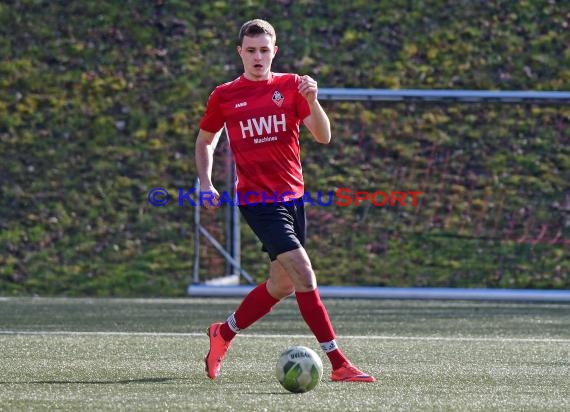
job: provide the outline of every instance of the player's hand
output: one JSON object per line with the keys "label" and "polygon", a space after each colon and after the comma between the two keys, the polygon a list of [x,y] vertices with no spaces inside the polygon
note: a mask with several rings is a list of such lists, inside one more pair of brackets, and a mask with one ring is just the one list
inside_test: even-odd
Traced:
{"label": "player's hand", "polygon": [[306,98],[309,103],[311,103],[317,100],[318,88],[316,80],[307,75],[305,75],[300,77],[300,81],[298,85],[298,90],[301,95]]}
{"label": "player's hand", "polygon": [[200,190],[200,205],[205,207],[209,210],[213,210],[220,207],[219,201],[220,195],[218,191],[212,186],[202,187]]}

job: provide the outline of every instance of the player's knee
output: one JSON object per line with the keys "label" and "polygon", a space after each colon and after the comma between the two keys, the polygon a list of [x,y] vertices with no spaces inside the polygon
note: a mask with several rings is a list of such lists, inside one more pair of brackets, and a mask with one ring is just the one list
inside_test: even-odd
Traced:
{"label": "player's knee", "polygon": [[301,279],[296,286],[295,289],[296,290],[300,292],[307,292],[316,289],[316,282],[312,279]]}
{"label": "player's knee", "polygon": [[293,281],[295,291],[301,292],[305,292],[313,290],[317,287],[316,277],[312,269],[308,268],[305,270],[301,270],[295,273],[295,275],[291,277],[292,283]]}
{"label": "player's knee", "polygon": [[292,284],[282,285],[281,284],[280,292],[280,296],[281,294],[282,298],[286,297],[294,293],[295,292],[295,288],[293,284],[291,283]]}
{"label": "player's knee", "polygon": [[277,281],[270,279],[267,284],[268,290],[271,295],[277,299],[282,299],[294,293],[295,289],[294,284],[287,279],[281,279]]}

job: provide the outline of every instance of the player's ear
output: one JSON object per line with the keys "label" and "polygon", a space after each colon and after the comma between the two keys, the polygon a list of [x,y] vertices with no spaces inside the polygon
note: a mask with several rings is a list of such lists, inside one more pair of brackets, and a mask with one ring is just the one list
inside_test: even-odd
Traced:
{"label": "player's ear", "polygon": [[238,55],[242,56],[241,55],[242,46],[241,48],[241,46],[237,46],[236,48]]}
{"label": "player's ear", "polygon": [[278,50],[278,46],[275,45],[274,47],[273,56],[274,56],[276,55]]}

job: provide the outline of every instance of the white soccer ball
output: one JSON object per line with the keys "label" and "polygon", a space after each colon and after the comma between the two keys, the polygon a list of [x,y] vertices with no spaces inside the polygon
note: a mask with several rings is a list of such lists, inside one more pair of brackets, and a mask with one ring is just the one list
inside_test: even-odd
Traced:
{"label": "white soccer ball", "polygon": [[279,358],[276,367],[276,376],[281,385],[287,390],[294,393],[301,393],[309,391],[315,388],[322,378],[323,372],[323,366],[322,361],[318,354],[309,348],[302,346],[291,346],[282,353]]}

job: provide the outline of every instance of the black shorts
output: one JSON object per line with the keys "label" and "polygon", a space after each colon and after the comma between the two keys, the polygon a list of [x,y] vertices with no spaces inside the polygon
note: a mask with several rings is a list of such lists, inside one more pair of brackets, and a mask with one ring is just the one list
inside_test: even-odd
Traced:
{"label": "black shorts", "polygon": [[262,251],[267,252],[271,261],[276,260],[277,256],[282,253],[297,249],[304,246],[306,238],[306,218],[304,206],[302,201],[297,200],[284,203],[245,205],[239,206],[241,214],[263,245]]}

